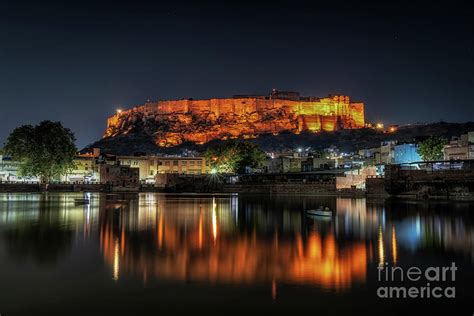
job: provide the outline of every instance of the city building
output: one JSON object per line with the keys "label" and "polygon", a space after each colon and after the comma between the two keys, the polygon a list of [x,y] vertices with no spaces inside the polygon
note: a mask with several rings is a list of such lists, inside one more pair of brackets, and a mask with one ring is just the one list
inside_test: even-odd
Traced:
{"label": "city building", "polygon": [[319,153],[309,157],[301,163],[301,171],[305,172],[321,170],[325,170],[334,169],[335,167],[336,161],[337,160],[328,158],[323,154],[319,154]]}
{"label": "city building", "polygon": [[380,150],[380,163],[383,164],[390,164],[394,163],[394,148],[397,142],[395,141],[385,141],[381,143]]}
{"label": "city building", "polygon": [[[74,158],[74,167],[66,175],[54,180],[59,180],[65,182],[100,182],[100,177],[96,163],[95,158],[79,155]],[[12,158],[0,155],[0,181],[25,182],[38,182],[38,177],[26,177],[20,175],[19,170],[20,163],[11,159]]]}
{"label": "city building", "polygon": [[302,168],[302,161],[306,160],[306,157],[301,157],[295,154],[294,156],[280,156],[275,158],[267,159],[266,164],[265,170],[266,168],[267,173],[280,173],[297,172],[301,172]]}
{"label": "city building", "polygon": [[204,157],[169,157],[147,156],[118,156],[117,159],[121,165],[128,166],[139,169],[139,177],[141,181],[146,181],[153,182],[155,178],[156,174],[170,173],[187,174],[204,174],[209,173],[210,169]]}
{"label": "city building", "polygon": [[155,172],[154,174],[150,169],[150,161],[149,157],[145,156],[117,156],[116,158],[118,163],[122,166],[127,166],[131,168],[138,169],[139,171],[139,179],[142,180],[146,180],[147,178],[154,179]]}
{"label": "city building", "polygon": [[418,147],[416,144],[408,143],[406,144],[399,144],[394,146],[394,156],[393,163],[396,164],[407,163],[411,163],[415,162],[422,161],[422,159],[418,152]]}
{"label": "city building", "polygon": [[158,157],[156,158],[152,158],[151,161],[150,169],[156,173],[169,173],[192,174],[205,174],[210,172],[210,169],[204,157]]}
{"label": "city building", "polygon": [[35,177],[24,177],[19,175],[19,163],[12,160],[9,156],[0,155],[0,181],[5,182],[11,181],[14,182],[37,181],[39,180]]}
{"label": "city building", "polygon": [[377,165],[381,164],[381,147],[373,147],[375,148],[362,149],[358,151],[359,156],[364,162],[364,164],[368,166],[373,165]]}
{"label": "city building", "polygon": [[[104,170],[101,170],[101,166],[112,166],[119,165],[129,167],[137,170],[140,181],[154,183],[156,174],[172,173],[197,175],[209,173],[210,168],[206,162],[204,157],[169,157],[147,156],[118,156],[107,154],[101,154],[99,148],[94,148],[90,152],[77,154],[74,160],[74,167],[58,180],[65,182],[69,182],[104,183],[110,181],[109,177],[103,180]],[[19,163],[11,160],[11,158],[0,155],[0,181],[38,181],[38,178],[22,177],[18,175]]]}
{"label": "city building", "polygon": [[308,152],[302,150],[301,152],[273,154],[269,155],[273,158],[267,160],[264,170],[268,173],[277,173],[300,172],[309,172],[314,171],[334,169],[335,167],[336,160],[328,157],[328,154],[324,152],[322,153],[318,152],[314,153]]}
{"label": "city building", "polygon": [[95,183],[100,182],[100,175],[97,162],[96,164],[96,158],[89,156],[77,155],[74,160],[74,168],[68,172],[65,176],[63,176],[61,180],[67,182],[88,182]]}
{"label": "city building", "polygon": [[134,188],[139,187],[140,183],[139,178],[139,169],[128,166],[124,166],[119,164],[112,165],[106,164],[100,164],[99,169],[101,182],[117,187],[130,188]]}
{"label": "city building", "polygon": [[354,154],[353,153],[349,154],[342,154],[338,157],[334,157],[330,159],[334,161],[334,167],[337,168],[346,169],[359,168],[366,165],[365,161],[366,160],[361,158],[358,154]]}
{"label": "city building", "polygon": [[473,131],[466,134],[464,134],[459,137],[453,137],[449,143],[443,147],[443,152],[444,160],[459,160],[474,159],[474,131]]}
{"label": "city building", "polygon": [[377,175],[377,170],[375,166],[370,166],[356,169],[352,169],[344,172],[344,176],[340,176],[336,177],[336,189],[351,189],[355,188],[360,189],[365,189],[365,186],[367,177],[372,176],[372,177]]}

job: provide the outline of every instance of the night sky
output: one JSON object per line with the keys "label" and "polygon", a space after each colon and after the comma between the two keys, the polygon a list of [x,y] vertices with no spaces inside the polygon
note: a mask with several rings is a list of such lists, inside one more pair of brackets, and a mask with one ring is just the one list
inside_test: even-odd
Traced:
{"label": "night sky", "polygon": [[118,107],[127,108],[143,103],[147,99],[155,100],[162,99],[228,97],[234,94],[266,94],[273,88],[298,91],[305,95],[324,96],[337,93],[350,95],[352,99],[366,102],[366,120],[397,124],[438,121],[462,122],[474,119],[474,11],[472,3],[452,1],[440,2],[394,1],[390,4],[335,1],[321,5],[316,2],[275,2],[271,5],[240,1],[234,4],[223,2],[188,5],[184,3],[163,5],[158,1],[132,1],[96,2],[0,1],[0,145],[4,142],[9,132],[18,125],[48,119],[61,121],[75,132],[79,148],[100,138],[105,128],[106,120]]}

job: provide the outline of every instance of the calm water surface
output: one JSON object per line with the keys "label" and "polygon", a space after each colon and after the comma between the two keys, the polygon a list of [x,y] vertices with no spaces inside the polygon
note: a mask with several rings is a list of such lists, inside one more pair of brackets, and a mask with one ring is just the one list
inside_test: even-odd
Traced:
{"label": "calm water surface", "polygon": [[[457,311],[457,315],[472,315],[474,311],[474,203],[466,203],[369,201],[364,199],[327,198],[307,196],[182,195],[145,194],[120,195],[90,194],[90,205],[80,205],[74,200],[85,196],[81,193],[49,194],[0,194],[0,312],[1,316],[44,314],[123,314],[128,315],[157,313],[163,311],[221,314],[232,312],[279,312],[284,311],[320,314],[398,314],[417,311],[429,314]],[[406,268],[412,267],[449,266],[454,261],[458,269],[455,282],[440,284],[455,287],[456,299],[382,299],[377,297],[377,288],[387,283],[378,281],[377,267],[381,264]],[[337,214],[329,219],[307,217],[304,210],[327,206]]]}

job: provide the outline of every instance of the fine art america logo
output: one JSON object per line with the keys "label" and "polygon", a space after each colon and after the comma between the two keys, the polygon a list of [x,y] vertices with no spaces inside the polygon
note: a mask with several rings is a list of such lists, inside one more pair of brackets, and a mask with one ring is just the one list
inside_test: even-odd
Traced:
{"label": "fine art america logo", "polygon": [[[415,266],[404,268],[397,266],[388,266],[388,263],[378,266],[378,282],[383,282],[384,286],[379,286],[377,290],[377,296],[380,298],[455,298],[455,286],[450,286],[456,279],[456,274],[457,268],[454,261],[450,266],[431,266],[423,269]],[[387,283],[394,285],[394,283],[401,284],[401,286],[385,286]]]}

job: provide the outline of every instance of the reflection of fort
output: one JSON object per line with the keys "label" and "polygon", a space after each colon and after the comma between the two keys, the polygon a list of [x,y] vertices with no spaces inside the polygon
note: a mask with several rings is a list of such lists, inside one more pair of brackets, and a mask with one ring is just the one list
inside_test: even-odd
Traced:
{"label": "reflection of fort", "polygon": [[[410,203],[404,202],[368,203],[363,199],[340,199],[304,196],[274,196],[267,198],[260,196],[216,196],[215,198],[197,195],[192,197],[148,194],[116,195],[92,194],[90,205],[77,205],[74,198],[83,198],[83,193],[49,194],[0,194],[0,246],[13,255],[27,255],[38,262],[46,258],[49,262],[59,260],[79,243],[87,242],[95,248],[98,242],[112,277],[117,280],[127,275],[148,279],[183,280],[217,283],[247,284],[260,283],[271,286],[273,295],[277,294],[278,284],[305,284],[331,289],[345,289],[370,277],[370,266],[385,262],[402,265],[421,252],[437,259],[448,256],[466,256],[474,261],[474,217],[470,214],[471,203]],[[328,221],[317,220],[306,217],[302,211],[324,205],[337,210],[336,218]]]}
{"label": "reflection of fort", "polygon": [[346,289],[356,282],[366,282],[368,263],[377,264],[388,262],[396,265],[403,260],[404,251],[415,251],[422,248],[452,250],[474,256],[473,227],[467,218],[430,212],[425,213],[417,205],[366,204],[365,199],[337,199],[332,206],[337,209],[337,216],[331,221],[322,221],[306,218],[298,208],[310,207],[312,203],[294,208],[292,202],[277,201],[273,204],[262,203],[235,197],[176,199],[164,196],[144,195],[134,204],[128,205],[119,212],[107,210],[101,213],[100,226],[101,244],[106,262],[113,270],[113,277],[117,279],[123,274],[139,275],[145,280],[151,277],[160,279],[233,283],[269,283],[276,290],[278,283],[305,284],[334,289]]}
{"label": "reflection of fort", "polygon": [[[107,212],[102,216],[100,238],[105,260],[113,269],[113,275],[117,280],[121,272],[139,274],[145,279],[152,276],[161,279],[241,283],[267,282],[272,283],[304,283],[316,285],[326,288],[347,288],[354,282],[365,280],[367,259],[365,242],[348,242],[338,246],[332,231],[323,233],[313,226],[309,232],[297,231],[290,235],[280,234],[277,226],[271,234],[259,232],[254,224],[249,230],[247,225],[239,226],[239,221],[246,221],[245,216],[238,216],[237,198],[197,199],[176,201],[165,199],[147,201],[145,196],[139,202],[138,208],[131,207],[121,213]],[[296,221],[302,226],[301,213],[292,218],[290,214],[280,214],[284,221]],[[271,221],[270,214],[256,214],[262,220],[265,216]]]}

